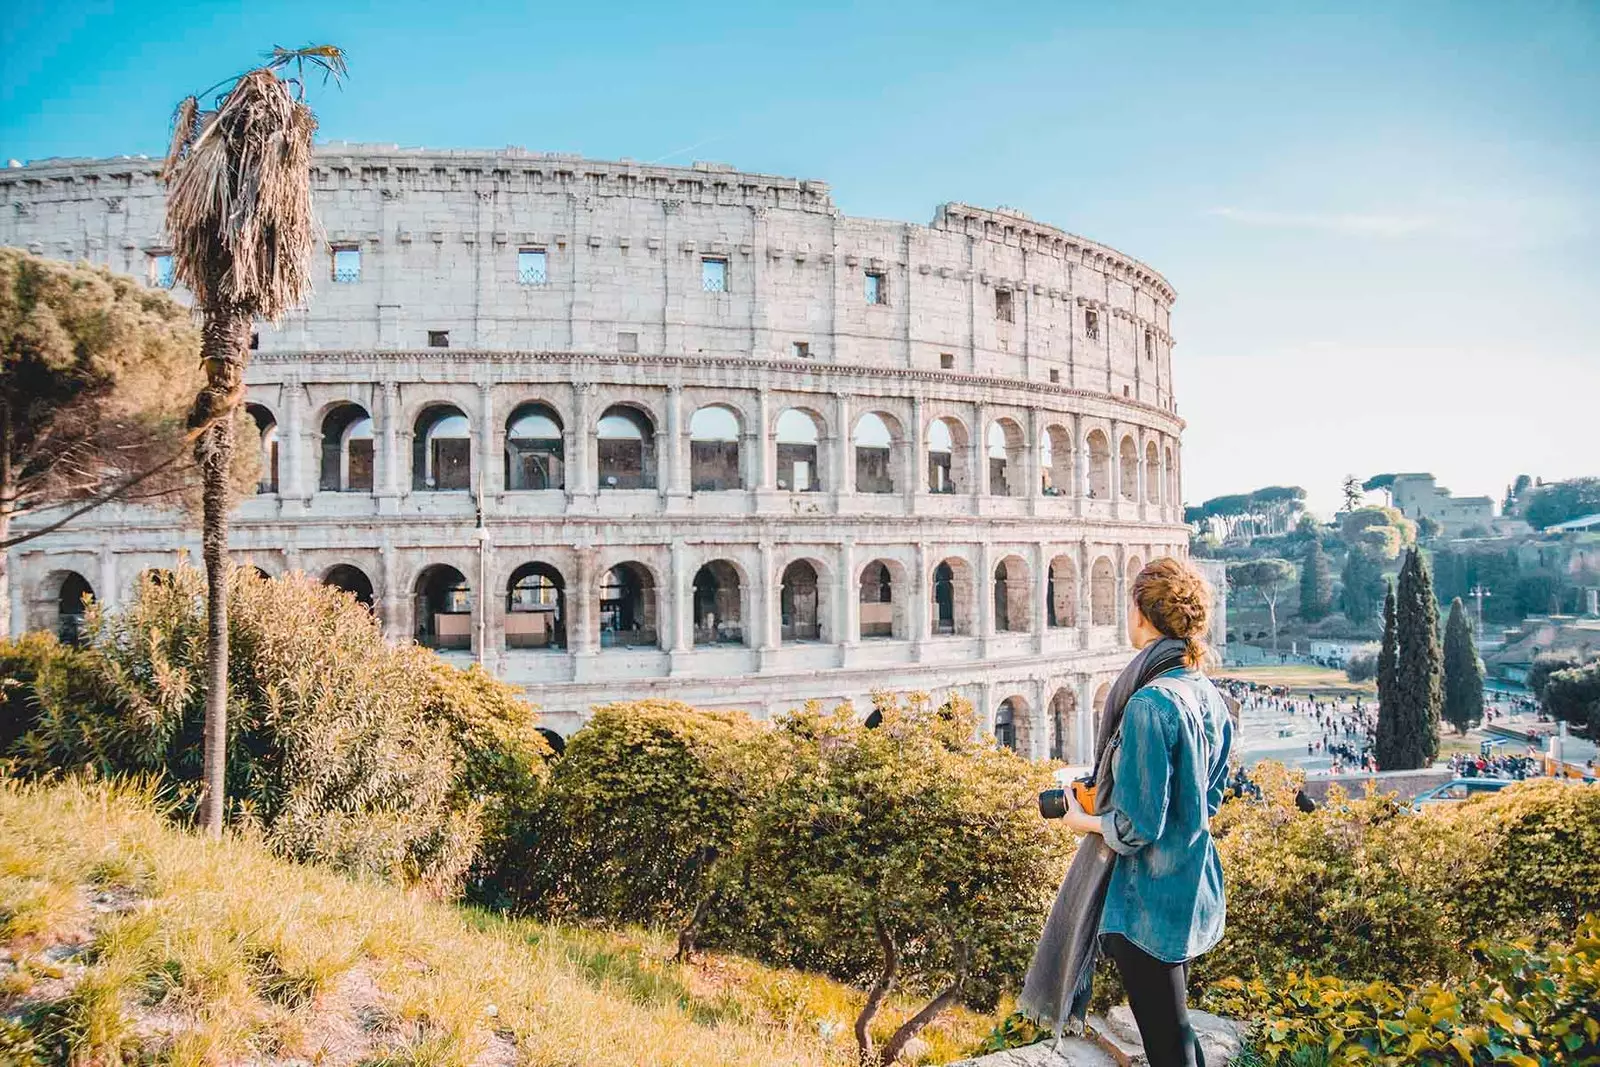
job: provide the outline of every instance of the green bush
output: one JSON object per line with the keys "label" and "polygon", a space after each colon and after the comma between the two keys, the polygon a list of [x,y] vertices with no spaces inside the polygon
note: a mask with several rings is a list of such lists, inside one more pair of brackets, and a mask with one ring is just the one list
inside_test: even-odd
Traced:
{"label": "green bush", "polygon": [[1481,935],[1571,938],[1582,915],[1600,910],[1600,789],[1548,780],[1521,783],[1499,793],[1413,815],[1387,794],[1350,798],[1335,789],[1316,813],[1300,813],[1293,805],[1294,780],[1284,771],[1260,768],[1256,775],[1267,797],[1264,803],[1229,801],[1213,823],[1228,893],[1228,929],[1220,945],[1193,964],[1193,978],[1200,988],[1229,977],[1275,981],[1295,972],[1404,983],[1462,973],[1469,962],[1465,946]]}
{"label": "green bush", "polygon": [[[343,869],[453,892],[485,850],[484,833],[505,835],[515,804],[540,780],[546,747],[535,731],[534,713],[510,688],[478,672],[459,672],[420,648],[387,644],[372,614],[348,595],[300,574],[269,580],[242,567],[231,574],[227,789],[235,817],[259,822],[273,848],[294,858],[328,862]],[[36,714],[10,751],[21,774],[88,768],[101,774],[157,774],[178,789],[178,811],[189,813],[200,770],[204,704],[204,580],[198,570],[182,565],[167,580],[145,582],[124,612],[89,611],[83,651],[62,649],[43,663],[31,684]]]}
{"label": "green bush", "polygon": [[1227,979],[1213,987],[1204,1000],[1209,1010],[1256,1020],[1247,1043],[1259,1060],[1269,1065],[1315,1064],[1390,1067],[1510,1064],[1519,1067],[1600,1063],[1600,916],[1591,915],[1578,925],[1573,944],[1537,949],[1531,941],[1478,943],[1469,973],[1460,978],[1417,983],[1365,982],[1292,974],[1278,981]]}

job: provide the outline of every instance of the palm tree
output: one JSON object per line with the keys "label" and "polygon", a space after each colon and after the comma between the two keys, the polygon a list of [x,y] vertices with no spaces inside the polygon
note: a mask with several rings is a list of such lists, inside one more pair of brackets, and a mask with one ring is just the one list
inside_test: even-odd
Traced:
{"label": "palm tree", "polygon": [[[304,100],[306,65],[336,80],[346,75],[345,55],[338,47],[323,45],[291,50],[274,47],[265,64],[238,76],[216,98],[213,110],[202,110],[199,101],[213,90],[182,100],[175,113],[173,138],[163,167],[167,191],[167,228],[172,238],[175,276],[191,290],[203,317],[201,358],[208,379],[197,396],[188,420],[202,477],[203,558],[207,576],[207,656],[201,820],[208,834],[220,836],[224,813],[227,722],[228,625],[227,621],[229,472],[234,446],[235,415],[242,401],[252,322],[256,317],[273,320],[309,295],[311,255],[316,239],[310,192],[310,160],[316,119]],[[279,76],[292,65],[294,77]]]}

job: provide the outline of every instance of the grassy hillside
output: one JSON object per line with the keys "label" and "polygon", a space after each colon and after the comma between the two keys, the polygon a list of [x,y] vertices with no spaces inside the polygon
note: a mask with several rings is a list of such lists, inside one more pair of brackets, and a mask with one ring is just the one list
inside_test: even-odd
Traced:
{"label": "grassy hillside", "polygon": [[[839,984],[714,953],[684,966],[670,963],[671,942],[649,933],[574,930],[504,919],[275,858],[247,835],[215,844],[171,827],[149,797],[133,789],[71,782],[38,788],[0,779],[0,1026],[0,1062],[120,1062],[137,1058],[181,1065],[247,1060],[253,1063],[480,1065],[841,1065],[855,1062],[850,1026],[864,996]],[[925,1062],[942,1062],[970,1050],[993,1025],[994,1019],[957,1010],[925,1031]],[[881,1013],[874,1029],[886,1036],[916,1005],[907,1001]]]}

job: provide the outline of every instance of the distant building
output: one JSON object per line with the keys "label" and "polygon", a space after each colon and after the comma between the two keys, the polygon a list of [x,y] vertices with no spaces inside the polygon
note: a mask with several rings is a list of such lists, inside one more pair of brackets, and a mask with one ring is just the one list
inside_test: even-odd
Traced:
{"label": "distant building", "polygon": [[1491,676],[1517,683],[1525,682],[1531,665],[1539,655],[1554,650],[1573,651],[1581,655],[1600,651],[1600,618],[1563,616],[1534,616],[1524,620],[1519,628],[1504,631],[1504,641],[1499,649],[1485,655],[1485,664]]}
{"label": "distant building", "polygon": [[1408,518],[1416,522],[1426,517],[1439,524],[1441,536],[1460,537],[1465,531],[1478,528],[1489,534],[1496,525],[1495,504],[1488,496],[1468,497],[1454,497],[1448,489],[1437,485],[1435,477],[1428,473],[1397,474],[1390,489],[1393,504]]}

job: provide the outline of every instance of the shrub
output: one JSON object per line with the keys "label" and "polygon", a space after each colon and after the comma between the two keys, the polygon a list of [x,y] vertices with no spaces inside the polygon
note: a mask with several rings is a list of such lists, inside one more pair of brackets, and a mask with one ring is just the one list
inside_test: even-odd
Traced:
{"label": "shrub", "polygon": [[[763,769],[764,748],[770,748],[770,732],[741,713],[703,712],[671,701],[645,701],[597,706],[589,722],[573,735],[553,769],[543,802],[525,830],[525,850],[507,887],[522,903],[550,916],[574,915],[613,922],[685,926],[711,904],[752,813],[762,805],[768,787]],[[686,929],[685,948],[694,931]]]}
{"label": "shrub", "polygon": [[[548,751],[534,731],[533,713],[509,688],[484,675],[456,671],[419,649],[387,645],[372,614],[348,595],[300,574],[269,580],[246,567],[230,576],[229,738],[227,788],[236,816],[261,823],[272,846],[285,855],[448,891],[458,886],[481,851],[483,832],[504,830],[508,790],[525,790],[543,773],[538,756]],[[145,581],[125,611],[106,615],[92,608],[86,620],[88,648],[55,655],[32,683],[39,713],[12,751],[23,774],[88,767],[102,774],[158,774],[177,787],[179,812],[190,812],[201,760],[204,701],[204,582],[201,573],[185,564],[161,582]]]}
{"label": "shrub", "polygon": [[1344,669],[1349,681],[1358,683],[1373,680],[1377,675],[1378,645],[1369,644],[1354,650],[1346,660]]}
{"label": "shrub", "polygon": [[52,634],[42,631],[28,632],[15,640],[0,640],[0,754],[9,753],[18,740],[31,729],[38,712],[34,686],[40,674],[45,671],[53,660],[70,652]]}
{"label": "shrub", "polygon": [[1600,909],[1600,790],[1549,780],[1527,782],[1450,807],[1412,815],[1387,794],[1348,798],[1335,787],[1318,811],[1300,814],[1292,805],[1296,780],[1280,768],[1258,768],[1255,775],[1265,794],[1265,803],[1228,802],[1213,825],[1228,887],[1228,925],[1223,942],[1192,965],[1196,985],[1209,986],[1229,977],[1273,982],[1295,972],[1404,983],[1461,973],[1468,963],[1465,946],[1488,930],[1501,937],[1571,937],[1582,914]]}
{"label": "shrub", "polygon": [[1527,1067],[1600,1062],[1600,916],[1589,915],[1577,929],[1574,944],[1538,950],[1528,941],[1476,944],[1472,972],[1461,979],[1400,985],[1383,981],[1357,982],[1292,973],[1280,982],[1224,980],[1204,1000],[1210,1010],[1257,1019],[1248,1042],[1259,1059],[1270,1065],[1314,1062],[1391,1067],[1505,1063]]}

